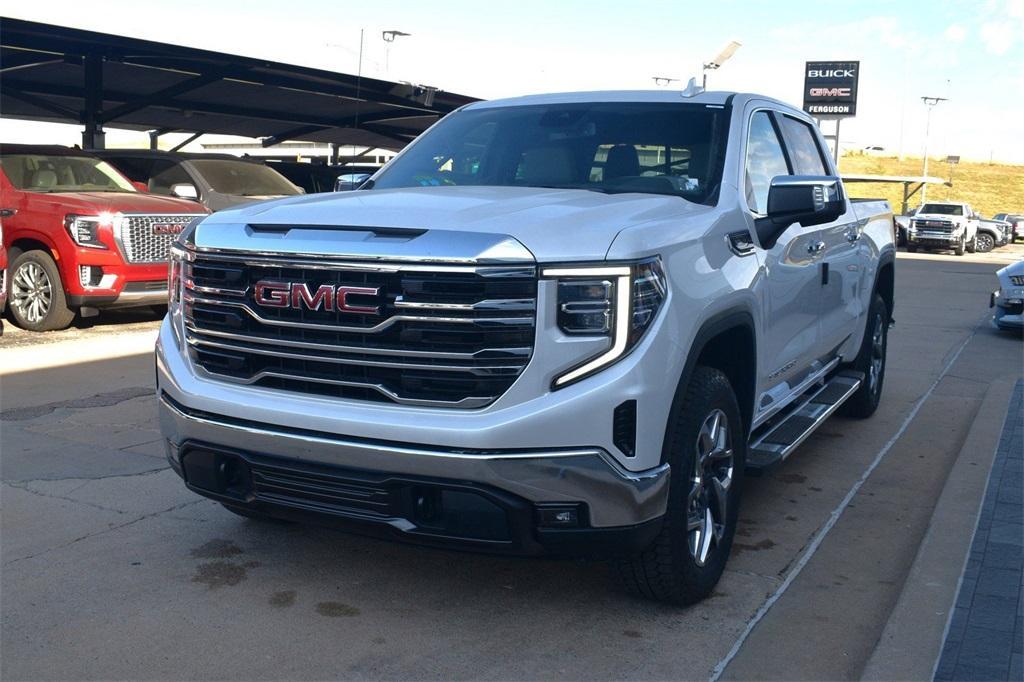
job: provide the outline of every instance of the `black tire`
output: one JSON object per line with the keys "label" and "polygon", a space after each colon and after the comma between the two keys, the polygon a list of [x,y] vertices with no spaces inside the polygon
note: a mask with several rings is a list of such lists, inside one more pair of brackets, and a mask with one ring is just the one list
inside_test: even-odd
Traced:
{"label": "black tire", "polygon": [[267,523],[284,524],[291,524],[293,522],[278,518],[256,511],[223,503],[220,503],[224,508],[235,515],[249,519]]}
{"label": "black tire", "polygon": [[978,233],[975,239],[977,252],[984,253],[992,251],[996,246],[994,237],[987,233]]}
{"label": "black tire", "polygon": [[966,248],[967,252],[971,253],[975,253],[977,248],[977,233],[973,239],[966,244]]}
{"label": "black tire", "polygon": [[842,406],[841,412],[847,416],[858,418],[868,418],[877,410],[884,382],[887,348],[887,339],[889,324],[889,312],[884,299],[876,293],[869,308],[867,324],[859,353],[852,366],[854,370],[863,373],[865,378],[860,387]]}
{"label": "black tire", "polygon": [[[613,578],[628,592],[657,601],[680,605],[693,604],[707,597],[720,579],[730,552],[736,528],[746,451],[745,431],[734,392],[726,376],[715,368],[698,366],[678,403],[667,433],[667,460],[671,468],[669,500],[661,531],[650,547],[629,558],[617,560],[612,566]],[[703,459],[709,478],[703,481],[697,476],[698,450],[708,443],[720,440],[724,432],[725,448],[715,445],[711,452],[720,454]],[[704,428],[716,417],[725,419],[707,433],[719,433],[719,438],[701,438]],[[712,479],[724,482],[728,464],[728,476],[725,495],[720,498]],[[731,443],[731,460],[722,455]],[[701,525],[699,518],[712,525]]]}
{"label": "black tire", "polygon": [[957,246],[954,249],[954,253],[958,256],[963,256],[966,251],[966,238],[964,235],[961,239]]}
{"label": "black tire", "polygon": [[13,320],[19,327],[36,332],[59,330],[68,327],[74,319],[74,312],[68,307],[60,275],[55,262],[47,252],[40,250],[31,250],[18,255],[10,267],[8,305]]}
{"label": "black tire", "polygon": [[907,252],[911,253],[915,253],[918,251],[918,247],[916,245],[912,245],[908,243],[906,247]]}

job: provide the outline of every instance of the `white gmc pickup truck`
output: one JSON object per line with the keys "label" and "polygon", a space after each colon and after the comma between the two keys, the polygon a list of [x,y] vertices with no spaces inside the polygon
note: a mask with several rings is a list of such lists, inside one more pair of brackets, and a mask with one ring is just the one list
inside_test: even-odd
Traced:
{"label": "white gmc pickup truck", "polygon": [[619,580],[640,595],[682,605],[707,596],[722,573],[733,542],[744,474],[761,472],[782,461],[839,407],[859,418],[874,413],[882,390],[894,292],[893,218],[887,203],[849,201],[817,128],[803,112],[754,94],[657,92],[563,93],[471,104],[438,122],[355,192],[294,197],[216,213],[190,225],[172,251],[169,311],[156,346],[160,418],[171,464],[189,488],[244,516],[317,521],[419,543],[499,553],[610,557]]}

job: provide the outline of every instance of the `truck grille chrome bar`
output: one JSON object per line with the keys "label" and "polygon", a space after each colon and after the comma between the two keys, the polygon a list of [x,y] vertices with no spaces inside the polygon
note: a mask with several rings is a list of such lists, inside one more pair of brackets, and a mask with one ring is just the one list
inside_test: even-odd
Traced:
{"label": "truck grille chrome bar", "polygon": [[[332,268],[291,259],[191,252],[183,263],[185,337],[190,358],[203,373],[217,380],[321,396],[430,407],[479,408],[492,403],[511,386],[529,363],[534,343],[537,285],[536,269],[516,266],[394,267],[389,263],[355,264],[339,261]],[[327,292],[359,289],[360,305],[353,310],[342,309]],[[271,299],[256,299],[257,284],[269,282],[298,286]],[[320,300],[311,300],[309,292],[322,292]]]}

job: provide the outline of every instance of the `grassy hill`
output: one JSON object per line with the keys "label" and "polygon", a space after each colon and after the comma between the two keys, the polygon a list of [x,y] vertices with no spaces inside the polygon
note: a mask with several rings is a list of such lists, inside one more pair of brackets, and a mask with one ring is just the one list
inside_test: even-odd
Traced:
{"label": "grassy hill", "polygon": [[[928,200],[967,201],[986,218],[996,213],[1009,212],[1024,213],[1024,166],[965,161],[953,167],[952,186],[928,185]],[[841,174],[922,175],[922,158],[906,158],[902,161],[894,157],[881,157],[849,152],[840,159],[839,168]],[[888,199],[896,212],[900,210],[902,198],[902,185],[885,183],[852,183],[847,186],[851,196],[861,198],[871,197]],[[933,159],[929,163],[929,175],[950,179],[950,168],[943,160]],[[920,204],[920,192],[909,201],[911,210]]]}

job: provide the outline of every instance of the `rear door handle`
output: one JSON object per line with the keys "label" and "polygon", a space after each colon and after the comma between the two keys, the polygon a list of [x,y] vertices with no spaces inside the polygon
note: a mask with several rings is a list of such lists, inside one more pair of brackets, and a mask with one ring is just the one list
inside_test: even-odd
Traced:
{"label": "rear door handle", "polygon": [[9,208],[0,209],[0,217],[4,218],[13,216],[17,213],[17,209]]}
{"label": "rear door handle", "polygon": [[809,254],[816,254],[824,250],[826,245],[824,241],[819,241],[808,244],[807,250]]}

